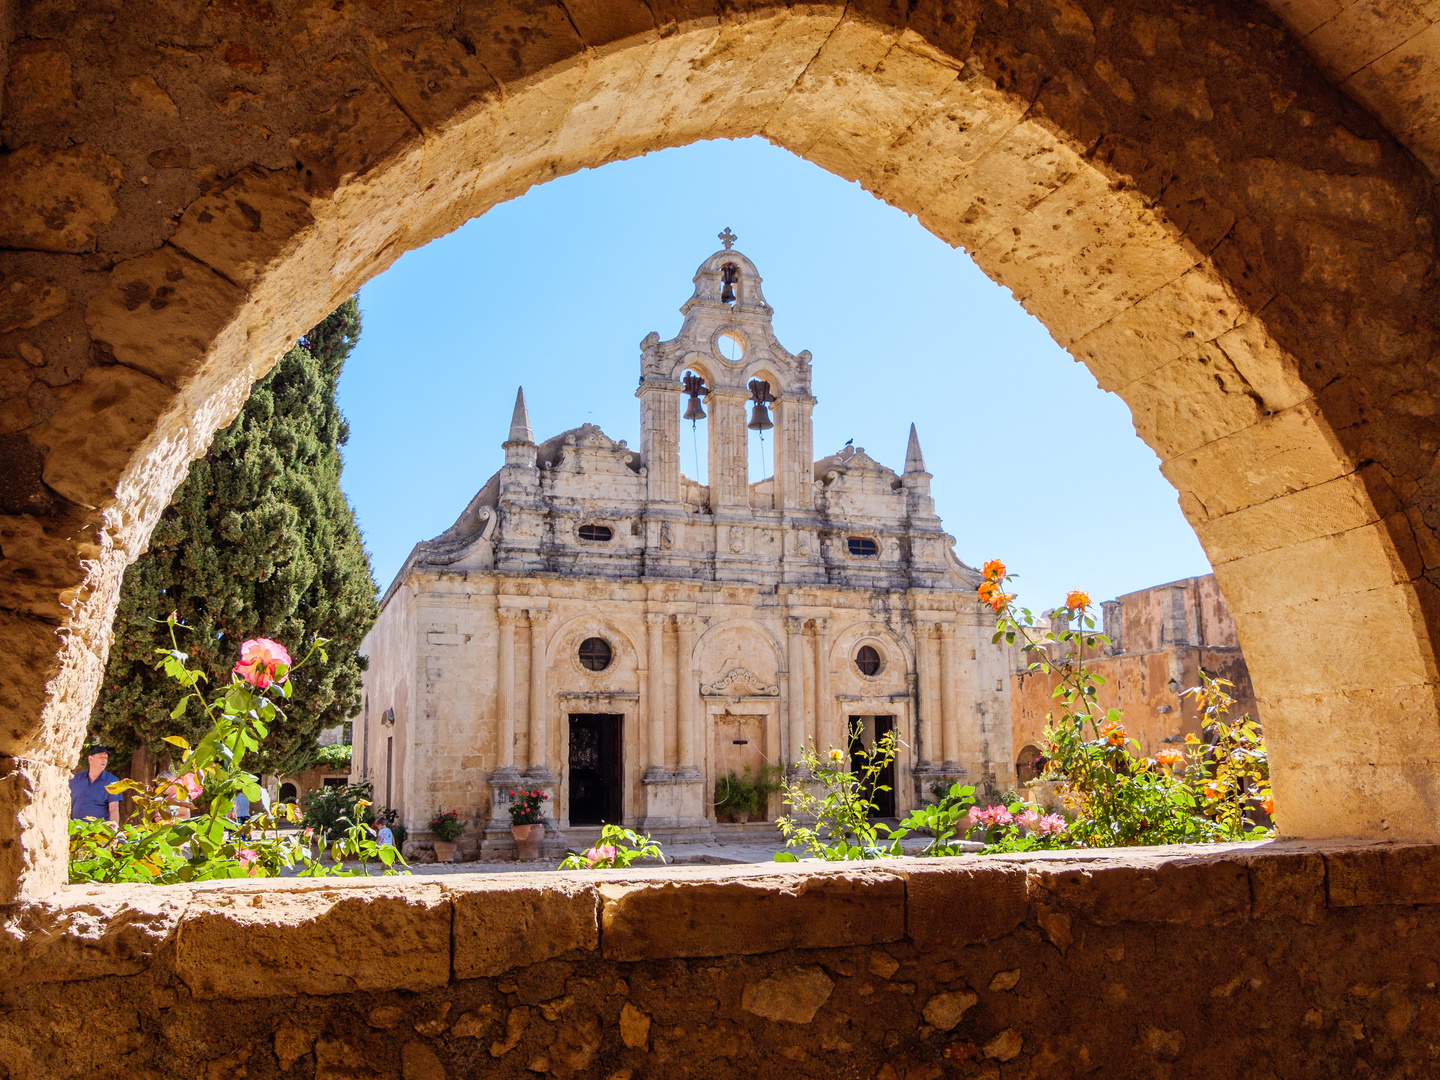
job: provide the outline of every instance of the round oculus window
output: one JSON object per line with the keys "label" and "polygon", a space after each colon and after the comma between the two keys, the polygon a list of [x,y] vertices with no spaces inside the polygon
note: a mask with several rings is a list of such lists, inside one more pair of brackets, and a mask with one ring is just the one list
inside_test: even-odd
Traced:
{"label": "round oculus window", "polygon": [[604,639],[597,637],[592,637],[584,640],[579,647],[578,656],[581,665],[588,670],[598,672],[605,670],[610,666],[613,656],[612,648]]}
{"label": "round oculus window", "polygon": [[873,677],[880,672],[882,665],[882,660],[877,650],[873,646],[865,645],[860,647],[855,656],[855,663],[857,668],[863,675]]}
{"label": "round oculus window", "polygon": [[745,356],[745,343],[739,335],[731,332],[721,332],[716,339],[716,344],[722,358],[731,363],[737,363],[743,360]]}

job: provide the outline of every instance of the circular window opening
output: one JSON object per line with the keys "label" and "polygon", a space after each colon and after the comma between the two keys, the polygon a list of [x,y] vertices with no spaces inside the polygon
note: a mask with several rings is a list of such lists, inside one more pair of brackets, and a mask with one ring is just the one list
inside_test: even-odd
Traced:
{"label": "circular window opening", "polygon": [[613,655],[611,647],[603,638],[591,637],[583,641],[579,648],[578,656],[581,664],[588,670],[597,672],[605,670],[610,665]]}
{"label": "circular window opening", "polygon": [[880,672],[882,665],[881,657],[874,647],[865,644],[858,650],[855,656],[855,663],[857,668],[863,675],[873,677]]}
{"label": "circular window opening", "polygon": [[578,534],[582,540],[601,542],[609,542],[613,536],[613,531],[609,526],[594,524],[584,524],[579,527]]}
{"label": "circular window opening", "polygon": [[878,545],[875,539],[864,537],[850,537],[847,539],[848,551],[852,556],[865,557],[878,557]]}
{"label": "circular window opening", "polygon": [[738,362],[744,359],[745,353],[745,346],[743,341],[738,335],[728,332],[722,332],[719,336],[717,342],[720,354],[727,362]]}

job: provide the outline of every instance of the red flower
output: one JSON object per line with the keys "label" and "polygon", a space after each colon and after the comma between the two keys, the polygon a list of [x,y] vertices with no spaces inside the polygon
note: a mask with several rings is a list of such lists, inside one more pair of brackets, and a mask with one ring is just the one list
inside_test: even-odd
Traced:
{"label": "red flower", "polygon": [[259,638],[245,641],[241,647],[241,658],[232,671],[261,690],[267,689],[274,683],[281,667],[288,669],[292,659],[284,647],[271,639]]}

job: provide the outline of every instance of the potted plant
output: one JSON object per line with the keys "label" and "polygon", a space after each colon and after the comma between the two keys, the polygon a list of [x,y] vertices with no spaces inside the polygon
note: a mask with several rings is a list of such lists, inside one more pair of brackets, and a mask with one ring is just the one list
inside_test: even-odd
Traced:
{"label": "potted plant", "polygon": [[521,861],[535,861],[540,858],[545,826],[544,803],[550,796],[538,790],[530,791],[510,791],[509,810],[512,824],[511,831],[517,847],[517,858]]}
{"label": "potted plant", "polygon": [[428,827],[434,839],[434,849],[438,863],[453,861],[457,846],[456,842],[466,827],[466,822],[460,818],[458,811],[445,811],[441,809],[429,820]]}

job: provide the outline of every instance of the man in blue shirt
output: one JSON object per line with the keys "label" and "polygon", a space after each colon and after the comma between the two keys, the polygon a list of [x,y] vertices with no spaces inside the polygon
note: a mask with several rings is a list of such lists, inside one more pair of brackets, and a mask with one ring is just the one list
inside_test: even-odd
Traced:
{"label": "man in blue shirt", "polygon": [[118,824],[121,795],[107,792],[107,785],[118,782],[118,778],[106,770],[109,751],[104,745],[92,745],[87,752],[88,769],[75,774],[70,781],[72,819],[92,818]]}

